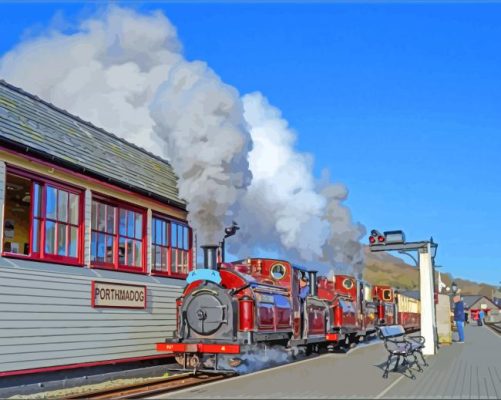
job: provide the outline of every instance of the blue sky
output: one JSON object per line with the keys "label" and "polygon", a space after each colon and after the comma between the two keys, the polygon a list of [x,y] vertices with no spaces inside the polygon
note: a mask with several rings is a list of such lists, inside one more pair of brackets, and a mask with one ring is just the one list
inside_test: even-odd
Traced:
{"label": "blue sky", "polygon": [[[267,96],[272,104],[279,107],[298,135],[297,149],[314,154],[316,176],[325,168],[330,170],[332,179],[346,184],[350,190],[349,204],[356,219],[371,229],[404,229],[409,240],[422,240],[432,236],[439,245],[437,263],[456,276],[497,284],[501,279],[501,258],[499,240],[501,236],[501,44],[501,4],[301,4],[153,4],[125,3],[141,10],[162,9],[177,28],[188,59],[204,59],[226,82],[235,86],[242,94],[258,90]],[[75,3],[0,3],[0,55],[10,49],[28,33],[42,30],[56,14],[72,20],[92,12],[95,6]]]}

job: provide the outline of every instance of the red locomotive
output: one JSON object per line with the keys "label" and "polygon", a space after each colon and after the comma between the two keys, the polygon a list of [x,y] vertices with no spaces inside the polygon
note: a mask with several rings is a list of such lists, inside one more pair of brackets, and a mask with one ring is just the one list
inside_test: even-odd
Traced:
{"label": "red locomotive", "polygon": [[217,246],[203,246],[205,268],[192,271],[189,276],[183,294],[176,302],[177,328],[173,338],[157,344],[157,350],[175,353],[176,359],[183,369],[205,369],[218,370],[219,354],[231,354],[230,367],[236,367],[247,353],[252,352],[260,346],[279,346],[285,349],[296,350],[302,346],[308,352],[317,352],[323,347],[331,350],[345,347],[375,333],[378,324],[394,323],[396,314],[393,289],[380,286],[371,287],[368,283],[347,275],[338,275],[331,279],[322,276],[317,279],[316,273],[282,260],[257,258],[217,264]]}

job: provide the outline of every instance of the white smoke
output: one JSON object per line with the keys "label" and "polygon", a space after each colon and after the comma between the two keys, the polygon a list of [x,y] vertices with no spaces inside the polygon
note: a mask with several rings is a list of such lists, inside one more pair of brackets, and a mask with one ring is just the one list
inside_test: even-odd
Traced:
{"label": "white smoke", "polygon": [[222,239],[225,224],[235,218],[231,208],[238,204],[250,182],[251,177],[247,156],[251,146],[251,140],[244,121],[240,98],[235,89],[221,82],[218,76],[202,62],[179,63],[171,71],[168,79],[159,90],[152,108],[152,114],[156,123],[155,130],[165,145],[166,153],[179,178],[179,188],[181,197],[189,200],[188,207],[193,227],[197,230],[199,243],[216,244]]}
{"label": "white smoke", "polygon": [[216,244],[222,239],[224,224],[232,220],[233,211],[251,179],[247,158],[251,145],[250,137],[245,125],[240,97],[235,89],[221,82],[220,78],[202,62],[189,62],[183,58],[175,28],[161,12],[144,15],[129,9],[111,7],[104,12],[81,23],[76,33],[66,34],[52,30],[45,35],[22,43],[2,58],[0,65],[0,75],[13,84],[17,85],[156,154],[169,159],[180,178],[178,185],[181,197],[187,200],[190,224],[197,231],[199,243]]}
{"label": "white smoke", "polygon": [[259,345],[254,347],[246,353],[238,356],[241,362],[237,367],[232,366],[231,360],[235,358],[234,356],[226,355],[219,356],[218,364],[219,368],[223,369],[236,371],[240,375],[251,373],[260,370],[280,365],[289,363],[295,360],[305,357],[305,347],[300,348],[286,349],[280,346],[272,347],[264,345]]}
{"label": "white smoke", "polygon": [[0,59],[0,77],[136,144],[170,161],[179,177],[179,194],[188,202],[190,223],[196,230],[200,244],[214,244],[221,239],[224,225],[235,219],[243,229],[228,242],[242,257],[252,254],[258,249],[272,251],[280,257],[332,267],[362,266],[362,250],[358,241],[364,233],[363,227],[353,223],[349,210],[343,204],[348,193],[342,185],[324,184],[320,187],[312,172],[313,158],[294,149],[295,135],[278,109],[272,107],[260,93],[248,94],[241,99],[236,89],[226,84],[204,63],[199,61],[189,62],[184,58],[175,28],[161,12],[147,14],[113,6],[82,22],[70,33],[51,28],[44,34],[24,41]]}
{"label": "white smoke", "polygon": [[[242,202],[241,210],[237,218],[242,227],[239,240],[230,241],[235,252],[243,250],[249,252],[256,248],[271,250],[283,256],[298,262],[309,261],[324,272],[332,268],[347,272],[353,267],[356,274],[363,270],[363,249],[359,241],[366,231],[363,226],[352,221],[350,210],[343,203],[347,197],[347,191],[344,185],[327,183],[321,184],[315,181],[312,169],[312,157],[298,152],[294,148],[296,136],[278,109],[274,107],[258,92],[243,97],[245,117],[251,128],[253,148],[249,155],[250,168],[253,175],[253,180]],[[328,177],[323,177],[325,181],[329,182]]]}

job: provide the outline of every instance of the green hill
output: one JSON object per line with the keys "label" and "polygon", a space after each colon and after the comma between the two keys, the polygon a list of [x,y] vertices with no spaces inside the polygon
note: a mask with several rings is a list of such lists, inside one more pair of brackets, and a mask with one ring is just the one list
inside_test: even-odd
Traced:
{"label": "green hill", "polygon": [[[419,269],[405,262],[401,259],[384,252],[378,253],[371,253],[366,247],[365,252],[365,260],[364,279],[373,284],[389,285],[396,288],[411,290],[419,290]],[[441,279],[449,288],[453,280],[455,281],[463,294],[477,294],[491,297],[496,290],[494,286],[484,283],[479,283],[455,277],[448,273],[441,273]],[[438,269],[436,273],[438,277]]]}

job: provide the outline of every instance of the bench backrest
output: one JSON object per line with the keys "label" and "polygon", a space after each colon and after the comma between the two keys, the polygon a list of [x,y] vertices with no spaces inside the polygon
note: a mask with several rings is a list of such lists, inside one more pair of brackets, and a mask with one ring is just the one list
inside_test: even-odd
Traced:
{"label": "bench backrest", "polygon": [[380,335],[382,339],[387,338],[396,337],[400,336],[405,335],[405,329],[400,325],[392,325],[390,326],[385,326],[379,327]]}

